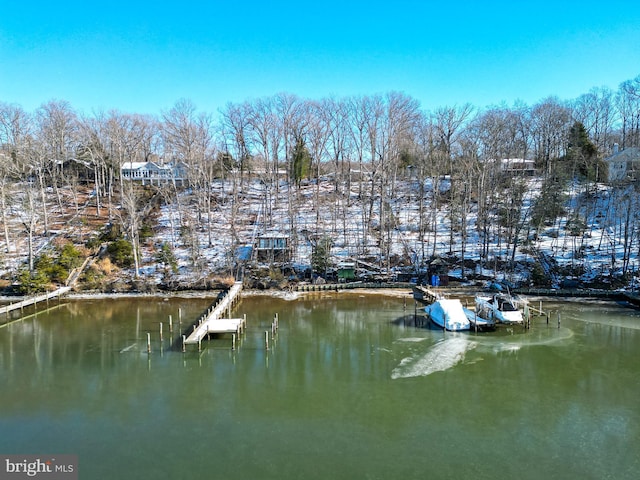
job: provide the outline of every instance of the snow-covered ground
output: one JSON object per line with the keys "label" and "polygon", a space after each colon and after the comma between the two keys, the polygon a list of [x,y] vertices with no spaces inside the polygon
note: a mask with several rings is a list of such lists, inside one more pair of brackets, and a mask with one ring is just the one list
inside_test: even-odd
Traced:
{"label": "snow-covered ground", "polygon": [[[345,183],[336,185],[333,180],[310,181],[291,189],[285,182],[269,187],[258,179],[242,182],[234,194],[232,182],[218,181],[214,186],[214,206],[210,214],[212,228],[207,228],[205,211],[197,215],[193,192],[183,191],[179,202],[163,205],[155,221],[153,237],[143,242],[140,275],[151,282],[161,282],[163,273],[155,257],[162,243],[170,245],[179,267],[179,273],[174,276],[177,281],[233,274],[238,245],[255,245],[258,236],[287,237],[291,248],[291,265],[310,267],[315,242],[324,236],[332,239],[331,259],[334,265],[357,258],[372,266],[371,272],[389,273],[401,271],[416,276],[436,256],[448,262],[449,275],[459,278],[486,278],[528,285],[535,266],[541,268],[553,286],[560,286],[572,276],[586,285],[592,280],[619,276],[624,265],[630,273],[638,272],[640,201],[634,185],[616,188],[598,185],[585,192],[584,186],[574,183],[567,192],[566,215],[536,232],[528,224],[530,212],[542,186],[539,179],[529,177],[521,211],[521,225],[513,265],[508,265],[514,246],[505,242],[504,231],[497,227],[495,215],[485,246],[488,255],[482,256],[483,241],[478,228],[478,205],[472,201],[465,216],[466,234],[464,276],[461,261],[464,238],[458,224],[452,231],[450,205],[432,190],[434,183],[427,179],[424,185],[424,198],[419,198],[420,186],[414,178],[398,181],[392,196],[389,191],[381,219],[379,191],[371,198],[371,184],[352,182],[348,191]],[[49,236],[44,236],[42,216],[37,218],[34,240],[35,251],[40,252],[57,239],[69,238],[83,243],[108,221],[104,207],[99,218],[91,192],[82,193],[79,211],[72,205],[59,212],[53,193],[50,201]],[[18,194],[6,213],[10,234],[9,252],[3,236],[0,240],[2,275],[7,280],[28,258],[25,216]],[[440,194],[446,193],[451,183],[445,178],[437,182]],[[189,236],[182,227],[188,224],[195,227]],[[633,286],[633,275],[627,275],[626,286]],[[580,228],[574,228],[576,218],[581,220]],[[419,231],[421,210],[423,229]],[[269,267],[253,263],[254,267]]]}
{"label": "snow-covered ground", "polygon": [[[292,249],[292,262],[297,265],[310,265],[314,240],[328,235],[333,241],[332,258],[334,264],[357,257],[384,268],[401,263],[407,272],[421,270],[433,255],[446,258],[450,263],[450,275],[461,277],[462,235],[459,228],[451,232],[449,205],[440,202],[436,211],[432,208],[434,197],[430,182],[426,183],[422,221],[435,225],[435,232],[431,228],[419,235],[420,213],[417,183],[412,180],[398,182],[394,198],[389,198],[385,221],[393,220],[393,227],[387,232],[380,228],[380,202],[378,197],[370,204],[370,186],[353,183],[349,192],[336,190],[334,182],[327,180],[291,189],[283,182],[276,191],[256,179],[234,196],[230,184],[216,184],[217,204],[212,214],[214,234],[210,246],[205,225],[198,227],[200,252],[211,272],[224,270],[234,263],[234,248],[239,244],[254,244],[258,235],[289,237]],[[522,228],[515,256],[516,267],[506,272],[503,261],[510,258],[512,247],[497,235],[495,227],[489,242],[489,256],[481,259],[482,242],[477,227],[477,206],[472,204],[466,219],[467,235],[464,258],[474,262],[474,268],[465,268],[465,276],[478,275],[514,283],[528,283],[533,264],[557,263],[551,274],[553,286],[559,286],[563,279],[555,274],[559,271],[569,274],[576,271],[582,281],[587,282],[598,276],[620,273],[623,257],[624,211],[619,209],[637,208],[638,198],[632,194],[633,189],[615,192],[603,185],[587,195],[575,184],[568,192],[567,215],[547,226],[532,240],[527,242],[525,236],[533,237],[533,230]],[[164,206],[159,222],[162,227],[157,233],[159,241],[170,241],[180,236],[170,230],[169,216],[176,214]],[[540,190],[540,180],[530,178],[521,215],[527,215]],[[185,275],[191,274],[189,249],[177,240],[174,251]],[[628,269],[636,272],[638,265],[637,221],[635,221],[632,253]],[[572,236],[568,222],[577,215],[585,221],[584,229]],[[154,263],[150,254],[145,257],[146,263]],[[447,188],[447,182],[441,182],[440,188]],[[392,261],[387,261],[387,250]]]}

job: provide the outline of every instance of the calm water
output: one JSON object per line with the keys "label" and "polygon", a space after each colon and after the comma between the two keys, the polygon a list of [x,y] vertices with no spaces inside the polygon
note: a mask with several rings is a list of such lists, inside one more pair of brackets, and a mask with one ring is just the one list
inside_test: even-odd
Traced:
{"label": "calm water", "polygon": [[[610,303],[569,302],[544,305],[554,312],[562,311],[560,329],[554,313],[548,326],[544,318],[535,319],[531,331],[514,328],[483,334],[453,334],[413,325],[413,302],[395,298],[343,294],[288,301],[264,297],[246,297],[235,313],[248,315],[248,331],[233,353],[229,336],[212,339],[200,355],[192,349],[185,354],[173,346],[180,316],[186,326],[209,304],[205,298],[75,300],[0,329],[0,454],[78,454],[81,479],[119,478],[124,479],[197,478],[245,479],[411,479],[416,478],[639,479],[640,473],[640,312]],[[275,313],[279,313],[279,331],[266,352],[263,339]],[[147,331],[152,333],[152,353],[147,355]],[[167,322],[171,314],[175,328],[171,339]],[[159,323],[164,322],[164,342],[159,340]]]}

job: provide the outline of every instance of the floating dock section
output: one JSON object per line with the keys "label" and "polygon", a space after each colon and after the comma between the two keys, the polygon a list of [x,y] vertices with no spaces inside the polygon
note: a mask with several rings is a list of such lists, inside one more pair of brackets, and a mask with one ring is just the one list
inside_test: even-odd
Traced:
{"label": "floating dock section", "polygon": [[223,318],[226,313],[229,317],[233,308],[239,300],[242,288],[242,282],[236,282],[226,293],[224,297],[218,301],[203,314],[194,324],[192,333],[187,337],[183,337],[183,346],[192,344],[196,344],[200,347],[203,338],[210,334],[223,333],[232,333],[239,334],[243,332],[246,326],[246,317],[240,318]]}

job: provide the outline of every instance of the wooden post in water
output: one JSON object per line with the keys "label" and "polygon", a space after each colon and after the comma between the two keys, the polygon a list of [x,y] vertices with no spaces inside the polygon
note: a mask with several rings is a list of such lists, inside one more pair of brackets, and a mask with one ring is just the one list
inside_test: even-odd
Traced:
{"label": "wooden post in water", "polygon": [[173,332],[173,326],[172,319],[172,315],[169,315],[169,330],[171,335]]}
{"label": "wooden post in water", "polygon": [[182,335],[182,352],[185,352],[186,350],[186,336],[184,335]]}
{"label": "wooden post in water", "polygon": [[163,324],[164,323],[160,322],[159,327],[159,336],[161,343],[163,340]]}
{"label": "wooden post in water", "polygon": [[147,333],[147,353],[151,354],[151,344],[150,333]]}
{"label": "wooden post in water", "polygon": [[265,331],[265,346],[266,350],[269,350],[269,332],[267,331]]}
{"label": "wooden post in water", "polygon": [[235,351],[236,347],[236,334],[232,334],[232,351]]}
{"label": "wooden post in water", "polygon": [[561,315],[559,311],[558,314],[558,319],[557,317],[558,324],[558,328],[560,328],[561,324]]}

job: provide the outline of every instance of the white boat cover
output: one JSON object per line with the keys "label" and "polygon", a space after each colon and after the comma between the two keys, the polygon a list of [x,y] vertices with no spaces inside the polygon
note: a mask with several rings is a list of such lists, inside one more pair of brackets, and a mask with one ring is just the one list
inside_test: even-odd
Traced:
{"label": "white boat cover", "polygon": [[457,299],[440,299],[425,308],[425,311],[436,324],[445,329],[451,331],[470,330],[470,323],[464,311],[462,303]]}

